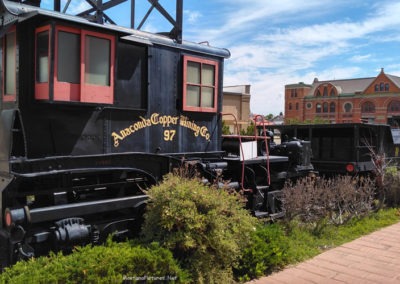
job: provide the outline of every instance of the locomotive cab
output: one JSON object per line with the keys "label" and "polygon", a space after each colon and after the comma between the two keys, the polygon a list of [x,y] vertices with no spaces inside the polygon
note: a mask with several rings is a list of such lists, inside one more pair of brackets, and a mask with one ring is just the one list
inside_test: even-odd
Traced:
{"label": "locomotive cab", "polygon": [[79,155],[134,152],[163,153],[205,152],[220,151],[218,122],[222,104],[222,61],[230,55],[227,50],[186,42],[179,45],[172,39],[162,36],[110,25],[101,25],[81,18],[3,0],[3,13],[10,21],[2,28],[2,53],[4,65],[2,93],[3,108],[18,112],[12,116],[17,128],[23,131],[19,139],[9,139],[15,150],[11,156],[25,156],[29,158],[39,158],[51,156]]}

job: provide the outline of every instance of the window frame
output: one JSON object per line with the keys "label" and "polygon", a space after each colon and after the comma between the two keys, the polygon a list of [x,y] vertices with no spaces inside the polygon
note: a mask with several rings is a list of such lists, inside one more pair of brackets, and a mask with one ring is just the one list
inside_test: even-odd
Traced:
{"label": "window frame", "polygon": [[351,102],[345,102],[343,105],[343,109],[345,113],[351,113],[353,109],[353,106]]}
{"label": "window frame", "polygon": [[[114,104],[114,78],[115,56],[115,36],[96,32],[87,30],[81,30],[81,82],[80,80],[81,88],[81,95],[80,102],[91,103]],[[109,75],[109,86],[104,86],[86,83],[85,82],[85,62],[86,56],[85,52],[86,48],[86,36],[90,36],[111,41],[110,42],[110,46]]]}
{"label": "window frame", "polygon": [[375,113],[376,110],[375,105],[374,103],[370,101],[368,101],[364,102],[361,106],[361,113]]}
{"label": "window frame", "polygon": [[396,113],[400,112],[400,101],[398,100],[393,100],[388,104],[387,111],[389,113]]}
{"label": "window frame", "polygon": [[[50,57],[51,59],[51,29],[51,25],[46,25],[35,29],[35,60],[34,64],[35,68],[34,74],[35,82],[35,99],[42,100],[49,100],[50,96],[50,83],[51,73],[50,75],[51,62]],[[37,51],[37,37],[39,33],[45,32],[46,31],[47,31],[49,35],[48,46],[48,75],[47,82],[38,82],[37,79],[38,64]]]}
{"label": "window frame", "polygon": [[[219,62],[214,60],[208,59],[192,56],[184,55],[183,58],[183,111],[204,112],[217,112],[218,96],[218,82]],[[188,76],[187,70],[188,62],[200,63],[200,84],[188,83],[187,80],[187,74]],[[200,106],[187,106],[187,85],[192,86],[200,86]],[[203,64],[212,65],[214,68],[214,86],[207,85],[203,85],[202,82],[201,73]],[[210,87],[214,89],[213,95],[214,95],[213,103],[213,107],[201,107],[201,101],[202,93],[201,91],[202,87]]]}
{"label": "window frame", "polygon": [[[14,102],[16,101],[16,97],[18,86],[18,80],[17,71],[18,67],[17,56],[18,58],[17,49],[18,49],[17,42],[17,35],[16,26],[12,26],[4,35],[2,39],[1,46],[2,44],[2,72],[1,76],[2,84],[1,89],[2,87],[2,98],[4,102]],[[6,36],[11,33],[15,33],[15,38],[14,43],[15,49],[14,60],[15,66],[14,64],[15,70],[14,68],[15,80],[15,85],[14,92],[12,93],[6,93],[6,75],[7,71],[6,60],[7,55],[6,48]]]}
{"label": "window frame", "polygon": [[[35,99],[40,100],[46,100],[54,102],[66,102],[104,104],[114,104],[114,94],[115,50],[115,45],[116,39],[115,35],[102,33],[81,28],[66,26],[62,24],[49,24],[35,29],[35,75]],[[85,39],[89,36],[108,41],[109,63],[108,61],[109,83],[106,85],[96,85],[85,82],[85,56],[89,56],[90,50],[87,53],[86,48],[87,43]],[[79,71],[79,83],[75,83],[59,81],[58,75],[58,71],[59,50],[61,53],[61,47],[59,47],[59,32],[64,32],[78,35],[80,40],[78,53]],[[44,31],[49,31],[49,49],[48,54],[49,58],[54,57],[54,61],[48,59],[49,78],[47,83],[40,83],[36,81],[38,60],[37,55],[37,35]]]}
{"label": "window frame", "polygon": [[322,104],[321,103],[317,103],[316,106],[316,113],[322,113]]}
{"label": "window frame", "polygon": [[329,112],[331,113],[335,113],[336,111],[336,104],[334,102],[330,102],[329,107]]}
{"label": "window frame", "polygon": [[[58,47],[59,41],[59,31],[79,35],[79,53],[78,51],[79,57],[79,62],[80,66],[78,71],[81,72],[82,57],[81,52],[82,45],[81,30],[77,28],[68,27],[60,25],[55,25],[55,46],[54,51],[55,49],[54,62],[54,84],[53,101],[66,101],[81,102],[81,77],[79,74],[79,83],[77,84],[75,83],[59,81],[58,78],[58,73],[59,45]],[[70,96],[73,95],[74,97]]]}
{"label": "window frame", "polygon": [[321,96],[326,97],[328,96],[328,90],[327,86],[324,86],[323,89],[323,95]]}
{"label": "window frame", "polygon": [[323,102],[322,107],[322,112],[324,113],[328,113],[329,111],[329,106],[328,102]]}

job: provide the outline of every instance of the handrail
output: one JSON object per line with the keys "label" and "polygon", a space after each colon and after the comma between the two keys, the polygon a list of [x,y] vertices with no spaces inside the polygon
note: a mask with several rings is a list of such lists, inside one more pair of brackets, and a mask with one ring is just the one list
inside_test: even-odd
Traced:
{"label": "handrail", "polygon": [[253,119],[254,119],[255,127],[254,129],[255,133],[255,137],[257,141],[257,118],[260,117],[262,118],[263,132],[263,137],[265,146],[267,161],[267,170],[268,184],[269,186],[271,182],[270,173],[270,166],[269,155],[269,151],[267,141],[268,139],[266,135],[266,130],[264,120],[264,116],[260,115],[255,115]]}
{"label": "handrail", "polygon": [[[232,116],[234,120],[235,124],[234,125],[236,129],[239,141],[240,146],[240,150],[244,157],[244,155],[242,143],[242,141],[240,133],[238,126],[238,124],[237,119],[235,115],[231,113],[222,113],[221,111],[220,115],[223,116]],[[242,170],[241,179],[241,189],[244,190],[245,190],[243,186],[244,182],[244,158],[242,162],[242,167],[241,172]]]}

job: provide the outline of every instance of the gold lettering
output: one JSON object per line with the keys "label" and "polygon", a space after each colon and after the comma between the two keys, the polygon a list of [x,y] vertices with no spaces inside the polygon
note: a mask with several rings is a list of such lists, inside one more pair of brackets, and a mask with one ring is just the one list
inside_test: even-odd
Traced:
{"label": "gold lettering", "polygon": [[118,147],[119,145],[119,140],[123,141],[122,140],[125,138],[120,136],[116,133],[114,132],[113,131],[112,135],[114,139],[114,147]]}
{"label": "gold lettering", "polygon": [[153,113],[151,116],[151,124],[153,125],[157,125],[159,120],[158,119],[159,114],[157,113]]}
{"label": "gold lettering", "polygon": [[[194,121],[190,121],[188,117],[183,115],[177,116],[165,115],[161,115],[158,113],[154,113],[150,115],[150,118],[139,116],[140,120],[133,123],[126,128],[120,130],[118,135],[115,131],[111,135],[114,140],[114,147],[118,147],[120,142],[127,137],[140,130],[148,127],[153,126],[159,125],[164,128],[179,124],[182,127],[192,130],[195,137],[202,137],[209,141],[210,137],[210,134],[206,126],[201,126],[197,125]],[[164,131],[164,141],[173,141],[176,131],[177,130],[169,129]]]}
{"label": "gold lettering", "polygon": [[204,137],[205,137],[208,131],[208,129],[204,126],[202,126],[200,130],[201,136]]}

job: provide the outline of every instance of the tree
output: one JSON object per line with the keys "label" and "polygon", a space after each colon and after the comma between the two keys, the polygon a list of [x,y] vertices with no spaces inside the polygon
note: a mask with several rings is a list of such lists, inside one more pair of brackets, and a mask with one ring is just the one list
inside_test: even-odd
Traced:
{"label": "tree", "polygon": [[227,135],[231,134],[230,131],[229,127],[223,119],[222,121],[222,133],[223,135]]}
{"label": "tree", "polygon": [[266,121],[267,120],[269,120],[273,119],[274,115],[271,113],[265,116]]}

